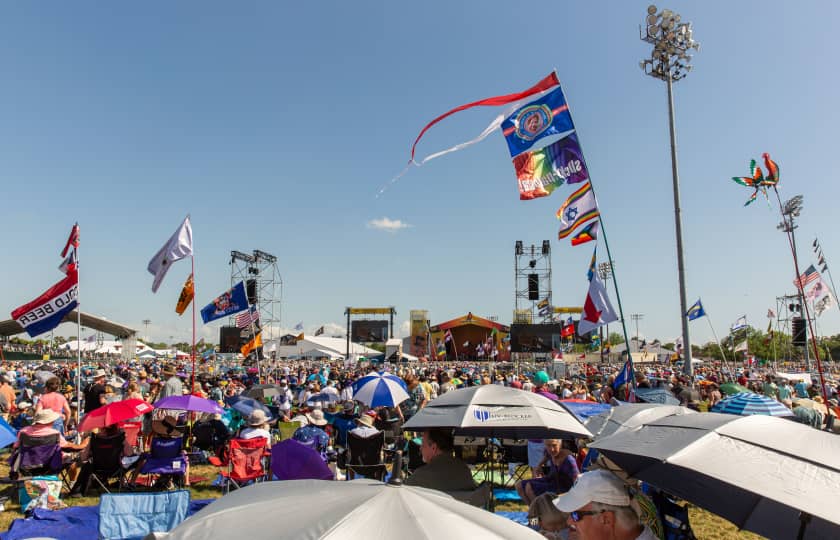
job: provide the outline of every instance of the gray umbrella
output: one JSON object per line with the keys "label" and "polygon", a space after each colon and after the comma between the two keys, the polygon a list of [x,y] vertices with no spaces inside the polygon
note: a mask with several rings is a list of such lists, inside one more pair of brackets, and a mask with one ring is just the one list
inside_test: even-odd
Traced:
{"label": "gray umbrella", "polygon": [[374,540],[385,539],[416,540],[452,538],[510,539],[537,540],[543,537],[538,533],[515,522],[461,502],[440,491],[404,485],[389,485],[370,480],[337,481],[317,480],[290,480],[259,483],[236,491],[213,502],[169,532],[157,536],[169,540],[198,538],[227,540],[231,538],[316,540],[325,539],[357,539]]}
{"label": "gray umbrella", "polygon": [[631,475],[730,520],[739,527],[772,538],[796,538],[801,524],[805,524],[804,538],[840,538],[840,513],[837,509],[837,495],[840,491],[840,437],[813,429],[782,418],[759,415],[747,416],[705,413],[664,417],[634,430],[629,430],[599,439],[590,445]]}
{"label": "gray umbrella", "polygon": [[629,429],[633,429],[667,416],[686,414],[696,414],[693,410],[678,406],[643,403],[625,404],[612,408],[607,412],[590,417],[585,423],[585,427],[591,431],[596,439]]}
{"label": "gray umbrella", "polygon": [[591,433],[571,413],[554,401],[535,393],[497,385],[483,385],[464,389],[452,390],[433,400],[404,424],[403,429],[410,431],[420,431],[434,427],[454,428],[456,435],[521,439],[564,438],[591,438]]}
{"label": "gray umbrella", "polygon": [[283,391],[279,385],[273,384],[259,384],[253,386],[244,392],[244,396],[259,400],[267,398],[271,398],[278,395]]}

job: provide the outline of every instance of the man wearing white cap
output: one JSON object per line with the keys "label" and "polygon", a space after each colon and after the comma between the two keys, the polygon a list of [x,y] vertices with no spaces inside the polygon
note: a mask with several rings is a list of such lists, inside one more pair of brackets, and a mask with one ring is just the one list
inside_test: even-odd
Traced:
{"label": "man wearing white cap", "polygon": [[656,540],[657,536],[651,529],[641,524],[638,515],[631,506],[631,498],[623,481],[607,470],[593,470],[580,475],[571,490],[554,500],[554,504],[560,510],[570,514],[568,520],[570,540]]}

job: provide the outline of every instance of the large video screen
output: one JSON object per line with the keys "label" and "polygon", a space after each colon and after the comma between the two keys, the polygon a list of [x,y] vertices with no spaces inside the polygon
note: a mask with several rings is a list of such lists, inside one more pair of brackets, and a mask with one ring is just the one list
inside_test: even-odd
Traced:
{"label": "large video screen", "polygon": [[511,352],[540,352],[547,353],[561,348],[561,334],[562,324],[512,324],[510,328],[511,346]]}
{"label": "large video screen", "polygon": [[351,339],[353,342],[382,343],[386,342],[388,338],[388,329],[389,325],[388,321],[374,320],[360,320],[351,322]]}

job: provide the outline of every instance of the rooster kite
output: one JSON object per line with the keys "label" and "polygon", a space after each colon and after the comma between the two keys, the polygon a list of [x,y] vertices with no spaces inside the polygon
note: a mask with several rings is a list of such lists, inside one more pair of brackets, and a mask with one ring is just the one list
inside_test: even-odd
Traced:
{"label": "rooster kite", "polygon": [[756,160],[751,160],[750,165],[750,177],[733,177],[732,179],[737,183],[744,186],[754,188],[754,192],[744,205],[747,206],[756,200],[759,189],[767,199],[767,188],[776,186],[780,180],[778,164],[771,160],[768,153],[762,154],[767,172],[767,176],[764,176],[761,167],[757,165]]}

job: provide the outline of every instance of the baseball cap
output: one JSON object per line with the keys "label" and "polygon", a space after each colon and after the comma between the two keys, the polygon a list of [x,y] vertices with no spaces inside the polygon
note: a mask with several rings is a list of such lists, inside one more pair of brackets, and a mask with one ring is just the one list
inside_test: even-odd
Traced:
{"label": "baseball cap", "polygon": [[611,472],[604,470],[594,470],[581,474],[571,489],[554,500],[555,507],[564,512],[571,512],[576,511],[592,502],[596,502],[616,506],[630,506],[630,498],[623,481]]}

